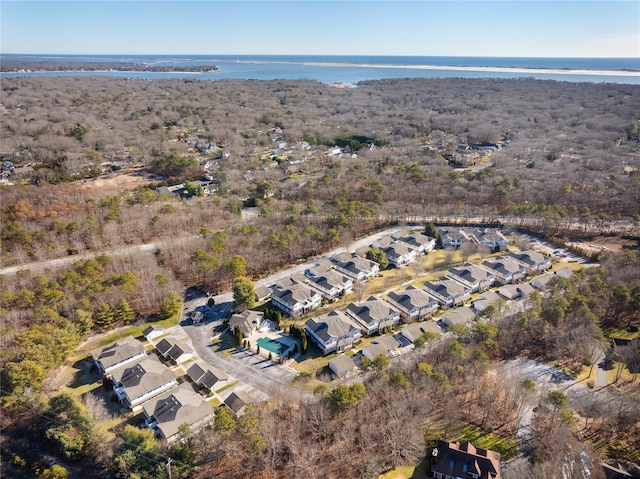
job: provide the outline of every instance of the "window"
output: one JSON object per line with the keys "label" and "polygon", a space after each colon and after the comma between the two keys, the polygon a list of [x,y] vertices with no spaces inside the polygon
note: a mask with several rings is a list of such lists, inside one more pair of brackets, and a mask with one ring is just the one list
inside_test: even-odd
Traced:
{"label": "window", "polygon": [[463,472],[467,472],[467,464],[464,464],[463,467]]}
{"label": "window", "polygon": [[442,479],[442,474],[439,472],[435,472],[433,473],[434,477],[434,478],[438,479]]}
{"label": "window", "polygon": [[454,461],[452,458],[449,462],[449,467],[450,469],[454,467]]}

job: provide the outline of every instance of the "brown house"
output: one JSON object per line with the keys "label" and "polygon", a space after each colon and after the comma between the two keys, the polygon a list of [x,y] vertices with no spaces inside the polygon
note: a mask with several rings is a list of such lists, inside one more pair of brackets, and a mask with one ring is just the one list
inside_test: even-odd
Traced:
{"label": "brown house", "polygon": [[432,453],[433,457],[433,465],[431,471],[431,477],[438,479],[455,479],[459,478],[470,479],[500,479],[500,454],[490,450],[478,448],[467,442],[449,442],[437,440]]}

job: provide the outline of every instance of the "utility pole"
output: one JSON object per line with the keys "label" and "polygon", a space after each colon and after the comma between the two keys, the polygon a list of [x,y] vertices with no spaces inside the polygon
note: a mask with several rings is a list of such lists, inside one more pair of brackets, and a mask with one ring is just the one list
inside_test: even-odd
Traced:
{"label": "utility pole", "polygon": [[172,458],[168,458],[167,461],[167,466],[169,477],[169,479],[172,479],[171,471],[171,467],[170,465],[172,461]]}

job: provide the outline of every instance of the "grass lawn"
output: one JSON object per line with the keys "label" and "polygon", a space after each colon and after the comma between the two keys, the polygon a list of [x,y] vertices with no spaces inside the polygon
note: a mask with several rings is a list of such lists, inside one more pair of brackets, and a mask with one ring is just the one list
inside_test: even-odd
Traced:
{"label": "grass lawn", "polygon": [[380,476],[379,475],[379,479],[412,479],[413,475],[416,468],[415,466],[400,466]]}
{"label": "grass lawn", "polygon": [[503,460],[507,460],[513,458],[516,452],[517,440],[503,437],[497,434],[485,431],[479,427],[469,423],[464,422],[460,422],[454,425],[450,430],[448,435],[445,435],[446,429],[444,425],[441,421],[430,427],[425,435],[427,442],[439,439],[451,442],[454,441],[469,442],[478,447],[492,450],[501,454]]}

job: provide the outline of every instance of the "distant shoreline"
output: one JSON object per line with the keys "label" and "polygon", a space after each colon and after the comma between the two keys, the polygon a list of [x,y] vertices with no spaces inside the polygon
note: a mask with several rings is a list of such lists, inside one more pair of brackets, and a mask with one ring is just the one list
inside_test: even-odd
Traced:
{"label": "distant shoreline", "polygon": [[58,61],[36,61],[5,60],[0,63],[0,73],[47,73],[64,72],[68,73],[77,72],[89,73],[93,72],[97,73],[114,72],[149,73],[210,73],[215,72],[219,69],[217,65],[191,65],[185,66],[167,65],[159,66],[146,63],[128,62],[80,62]]}

